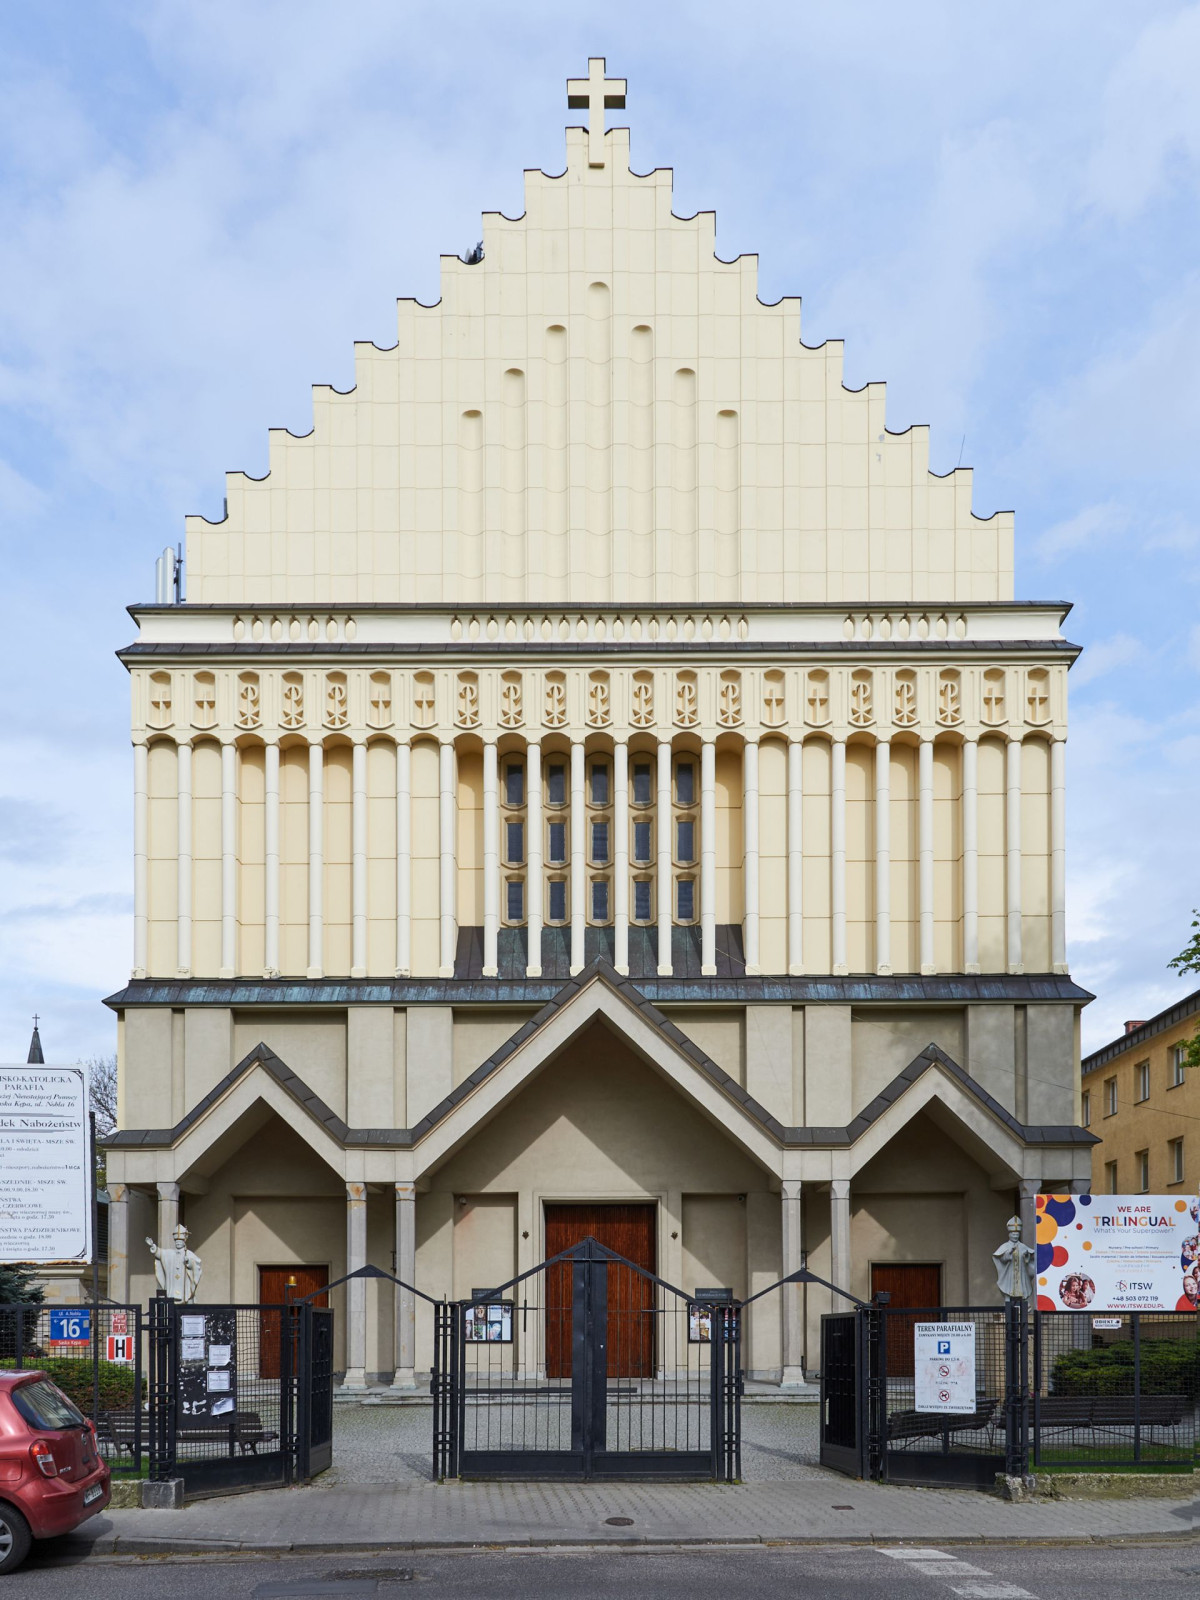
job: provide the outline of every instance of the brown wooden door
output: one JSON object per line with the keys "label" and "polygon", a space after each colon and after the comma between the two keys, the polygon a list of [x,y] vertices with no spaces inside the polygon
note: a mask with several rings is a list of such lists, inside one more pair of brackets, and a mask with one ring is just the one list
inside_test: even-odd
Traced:
{"label": "brown wooden door", "polygon": [[[546,1205],[546,1257],[550,1258],[590,1237],[648,1272],[655,1272],[656,1206],[652,1203],[627,1205]],[[651,1377],[654,1369],[654,1284],[624,1265],[614,1264],[608,1268],[608,1377]],[[572,1263],[557,1264],[546,1271],[546,1364],[548,1377],[570,1377],[572,1370]]]}
{"label": "brown wooden door", "polygon": [[[312,1303],[318,1306],[328,1306],[328,1268],[324,1266],[293,1266],[259,1267],[259,1305],[278,1306],[303,1299],[317,1291],[322,1291]],[[264,1311],[260,1318],[259,1375],[264,1378],[279,1378],[281,1369],[281,1317],[279,1311]]]}
{"label": "brown wooden door", "polygon": [[[913,1265],[871,1265],[871,1295],[884,1291],[890,1295],[890,1311],[912,1308],[917,1312],[939,1307],[942,1303],[941,1284],[941,1266],[937,1264]],[[889,1377],[912,1376],[914,1371],[914,1326],[919,1317],[911,1316],[887,1316],[887,1369]]]}

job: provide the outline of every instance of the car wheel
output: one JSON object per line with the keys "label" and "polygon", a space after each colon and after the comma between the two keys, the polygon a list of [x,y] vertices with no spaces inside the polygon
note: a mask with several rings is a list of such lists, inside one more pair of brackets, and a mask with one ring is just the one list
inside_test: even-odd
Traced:
{"label": "car wheel", "polygon": [[32,1543],[32,1535],[27,1521],[15,1508],[0,1501],[0,1574],[6,1574],[18,1568],[26,1559]]}

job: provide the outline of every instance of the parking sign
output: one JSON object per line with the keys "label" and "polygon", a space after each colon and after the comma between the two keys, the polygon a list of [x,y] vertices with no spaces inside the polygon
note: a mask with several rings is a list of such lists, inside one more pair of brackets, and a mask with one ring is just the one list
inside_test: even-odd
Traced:
{"label": "parking sign", "polygon": [[976,1347],[974,1322],[936,1323],[917,1322],[914,1329],[915,1410],[922,1412],[940,1412],[952,1414],[970,1414],[976,1410]]}

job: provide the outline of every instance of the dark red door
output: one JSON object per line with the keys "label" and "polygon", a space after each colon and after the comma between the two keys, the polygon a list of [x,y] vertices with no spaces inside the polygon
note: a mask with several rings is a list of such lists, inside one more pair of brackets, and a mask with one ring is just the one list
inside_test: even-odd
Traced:
{"label": "dark red door", "polygon": [[[259,1305],[276,1306],[299,1301],[319,1290],[325,1291],[328,1281],[328,1268],[324,1266],[259,1267]],[[265,1311],[260,1318],[259,1374],[264,1378],[280,1377],[280,1360],[281,1316],[278,1311]],[[312,1303],[317,1306],[328,1306],[328,1294],[322,1291]]]}
{"label": "dark red door", "polygon": [[[911,1308],[918,1312],[940,1307],[942,1302],[941,1283],[941,1266],[937,1264],[912,1265],[871,1265],[871,1296],[885,1290],[890,1296],[889,1310],[893,1311]],[[891,1316],[887,1318],[887,1361],[888,1377],[912,1377],[914,1370],[914,1326],[919,1317],[914,1316]]]}
{"label": "dark red door", "polygon": [[[656,1206],[652,1203],[627,1205],[546,1205],[546,1255],[548,1259],[590,1237],[650,1273],[655,1271]],[[613,1377],[651,1377],[654,1369],[654,1286],[644,1275],[615,1263],[608,1268],[608,1376]],[[571,1376],[573,1267],[568,1261],[546,1269],[546,1361],[548,1377]]]}

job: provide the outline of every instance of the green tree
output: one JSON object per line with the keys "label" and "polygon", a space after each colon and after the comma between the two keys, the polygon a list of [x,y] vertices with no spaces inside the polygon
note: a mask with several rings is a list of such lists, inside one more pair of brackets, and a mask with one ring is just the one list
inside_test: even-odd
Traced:
{"label": "green tree", "polygon": [[[1192,935],[1182,951],[1169,961],[1168,966],[1182,973],[1191,973],[1200,974],[1200,910],[1194,909],[1191,923]],[[1185,1065],[1190,1068],[1200,1068],[1200,1027],[1187,1043]]]}
{"label": "green tree", "polygon": [[36,1269],[30,1265],[18,1264],[0,1264],[0,1305],[17,1305],[40,1306],[44,1299],[45,1289],[35,1282]]}

